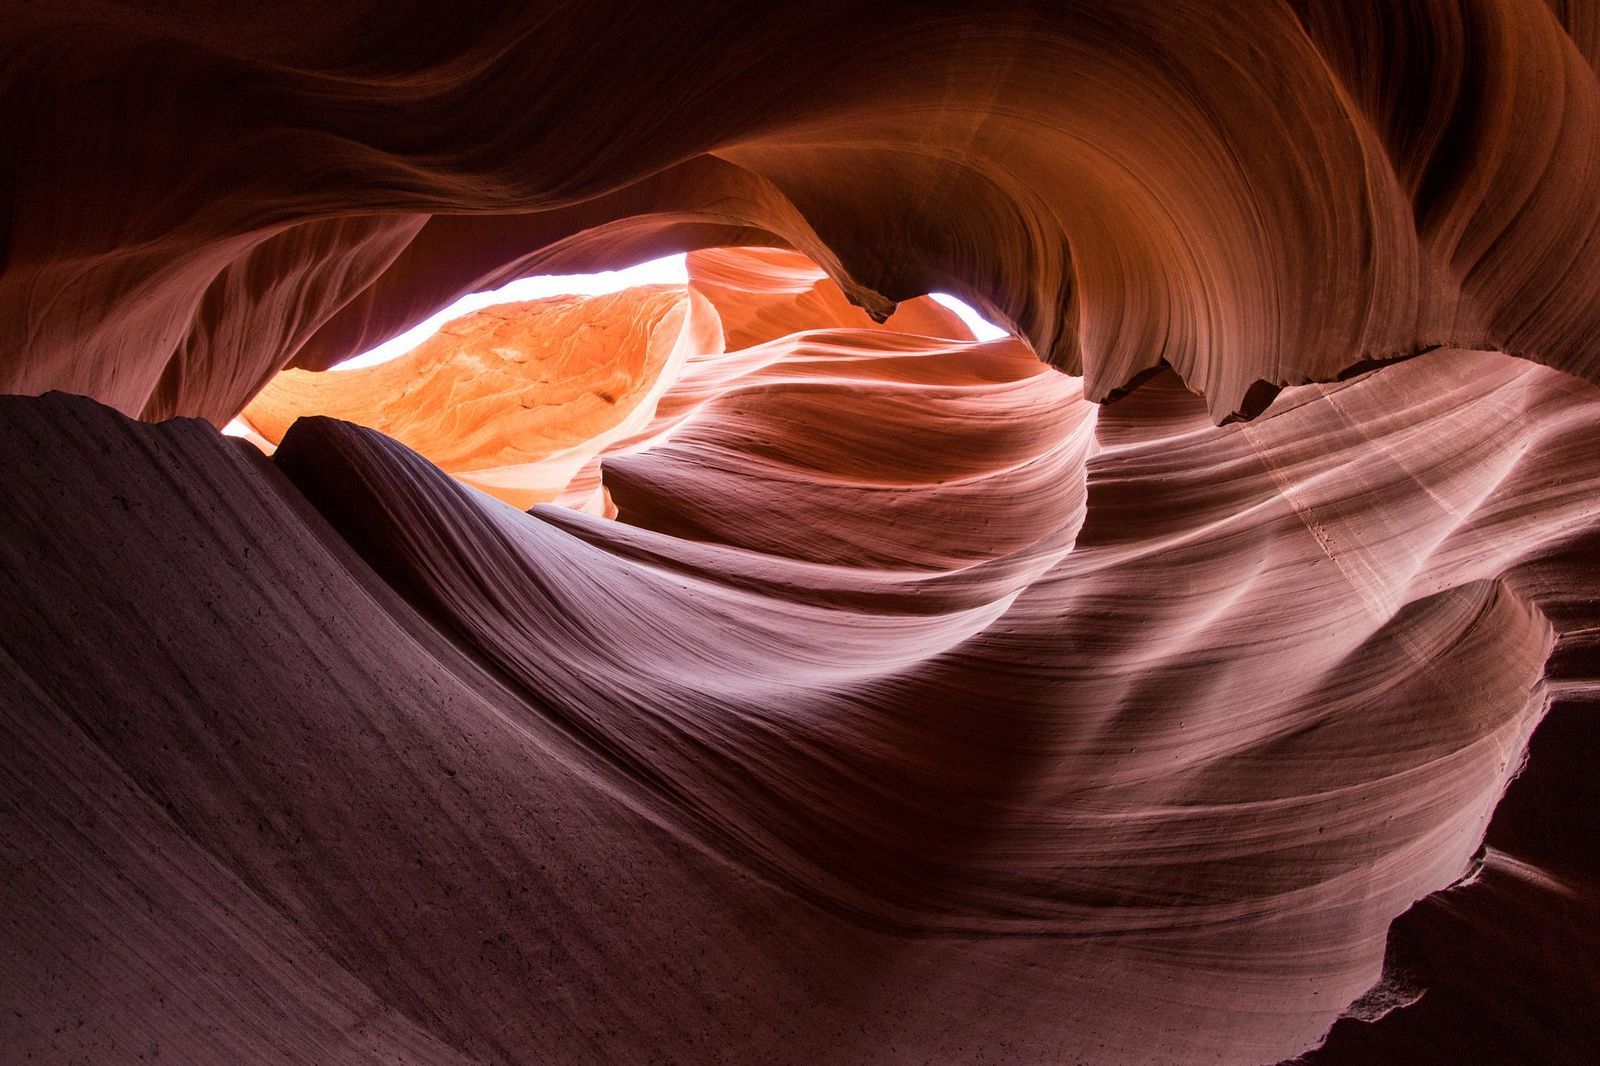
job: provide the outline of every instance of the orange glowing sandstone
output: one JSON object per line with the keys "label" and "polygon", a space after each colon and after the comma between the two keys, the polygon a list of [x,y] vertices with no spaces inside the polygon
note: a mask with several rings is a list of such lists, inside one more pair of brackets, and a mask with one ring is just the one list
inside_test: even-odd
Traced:
{"label": "orange glowing sandstone", "polygon": [[721,351],[722,338],[717,316],[705,299],[680,287],[650,286],[598,298],[567,296],[487,308],[452,322],[412,352],[383,365],[346,372],[284,371],[244,410],[243,420],[275,446],[298,416],[322,414],[370,427],[400,440],[464,482],[522,508],[555,499],[575,473],[607,445],[644,427],[654,414],[656,402],[689,355]]}
{"label": "orange glowing sandstone", "polygon": [[720,313],[730,352],[802,331],[835,327],[870,329],[971,341],[972,334],[958,316],[926,297],[904,301],[881,325],[859,307],[851,304],[837,284],[828,279],[819,267],[799,252],[775,248],[725,248],[696,250],[687,257],[691,286],[709,299]]}
{"label": "orange glowing sandstone", "polygon": [[240,416],[269,449],[277,445],[297,417],[322,414],[379,430],[411,447],[453,476],[520,508],[555,501],[610,514],[593,460],[621,440],[651,438],[657,403],[679,375],[687,357],[717,355],[725,349],[741,349],[808,329],[844,327],[970,340],[972,334],[956,315],[927,297],[906,301],[881,325],[852,303],[821,269],[799,252],[775,248],[701,250],[689,255],[690,286],[646,286],[603,297],[562,296],[490,307],[452,321],[413,351],[380,366],[333,373],[292,369],[279,373]]}
{"label": "orange glowing sandstone", "polygon": [[[845,3],[574,4],[264,4],[8,3],[0,24],[0,394],[0,464],[0,1060],[35,1063],[758,1062],[1593,1066],[1600,1039],[1600,554],[1600,4],[1593,0],[1149,0]],[[382,372],[303,378],[396,336],[462,296],[531,275],[605,270],[685,250],[755,245],[800,249],[839,289],[788,253],[694,256],[684,290],[529,308],[514,328],[489,316]],[[938,322],[871,321],[930,291],[954,292],[1019,338],[981,345],[943,338]],[[249,418],[283,442],[269,461],[213,433],[266,388]],[[545,497],[616,510],[615,522],[561,507],[514,508],[464,488],[434,465],[523,505]]]}

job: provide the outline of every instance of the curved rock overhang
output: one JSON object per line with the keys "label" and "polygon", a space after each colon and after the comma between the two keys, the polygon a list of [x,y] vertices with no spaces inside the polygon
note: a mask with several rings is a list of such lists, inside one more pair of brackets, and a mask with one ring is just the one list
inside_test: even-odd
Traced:
{"label": "curved rock overhang", "polygon": [[[585,1061],[1586,1062],[1596,1042],[1599,550],[1598,13],[1577,2],[918,4],[863,12],[851,4],[486,6],[277,4],[248,10],[70,1],[3,14],[0,392],[0,452],[8,514],[0,525],[8,967],[0,1044],[36,1061]],[[530,274],[611,267],[691,248],[690,284],[481,314],[397,363],[340,377],[315,373],[401,332],[461,295]],[[926,292],[954,292],[1016,335],[978,344]],[[278,448],[270,459],[213,431],[240,413]]]}

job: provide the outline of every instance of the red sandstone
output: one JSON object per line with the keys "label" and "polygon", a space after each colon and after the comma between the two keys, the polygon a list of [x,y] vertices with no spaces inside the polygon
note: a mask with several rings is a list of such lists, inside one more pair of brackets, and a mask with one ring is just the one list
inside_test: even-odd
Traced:
{"label": "red sandstone", "polygon": [[[1591,171],[1600,134],[1600,15],[1587,2],[1163,3],[855,7],[839,4],[530,7],[482,21],[442,5],[140,5],[72,0],[5,11],[0,308],[0,628],[1,1059],[7,1062],[590,1062],[1589,1063],[1599,1042],[1600,474],[1600,201]],[[322,373],[465,294],[528,274],[607,267],[690,249],[690,284],[482,311],[383,368]],[[952,291],[1017,334],[980,344],[925,292]],[[278,449],[269,457],[214,430],[240,413]]]}

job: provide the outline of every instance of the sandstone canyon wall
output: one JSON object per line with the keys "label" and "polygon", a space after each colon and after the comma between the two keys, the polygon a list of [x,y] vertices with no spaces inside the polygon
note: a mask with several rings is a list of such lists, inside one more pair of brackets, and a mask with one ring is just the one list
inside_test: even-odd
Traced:
{"label": "sandstone canyon wall", "polygon": [[[3,8],[0,191],[0,684],[3,878],[0,1062],[1584,1063],[1600,1044],[1600,466],[1600,10],[1535,1],[848,4],[144,5],[72,0]],[[689,250],[689,283],[492,307],[378,368],[328,370],[467,294],[527,275],[610,267]],[[962,297],[1015,335],[980,343],[931,293]],[[240,416],[272,454],[216,432]]]}

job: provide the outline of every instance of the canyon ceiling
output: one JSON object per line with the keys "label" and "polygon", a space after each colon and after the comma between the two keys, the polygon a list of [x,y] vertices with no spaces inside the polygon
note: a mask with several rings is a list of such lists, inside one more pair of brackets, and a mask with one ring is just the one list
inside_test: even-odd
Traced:
{"label": "canyon ceiling", "polygon": [[[1591,1063],[1600,1035],[1600,3],[1555,0],[629,3],[0,2],[0,1061],[51,1063]],[[385,365],[331,370],[465,296],[532,275],[608,270],[683,251],[688,282],[486,307]],[[982,342],[930,293],[953,293],[1011,335]]]}

